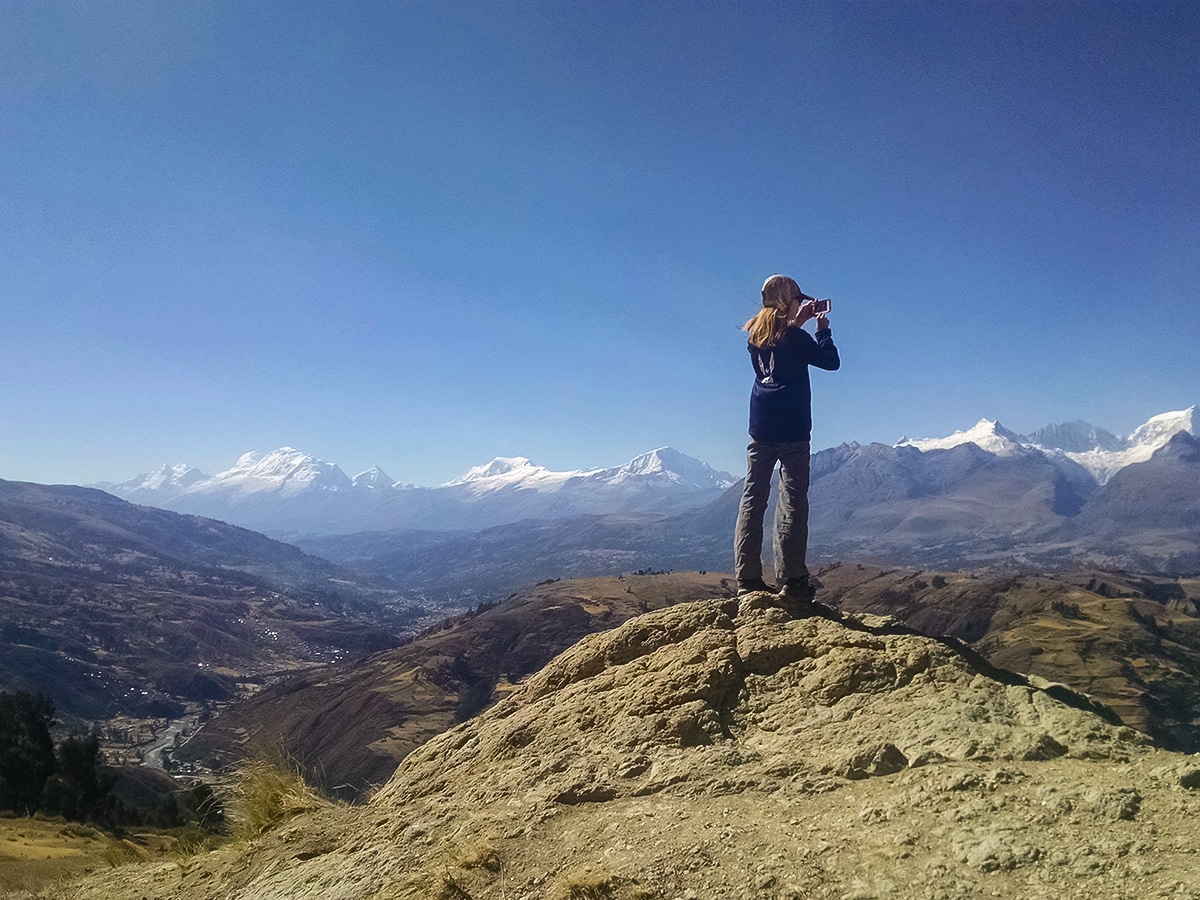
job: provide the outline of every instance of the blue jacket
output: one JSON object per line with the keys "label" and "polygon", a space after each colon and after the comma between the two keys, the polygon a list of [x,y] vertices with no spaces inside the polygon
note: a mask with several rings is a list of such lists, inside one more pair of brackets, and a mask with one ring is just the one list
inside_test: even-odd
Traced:
{"label": "blue jacket", "polygon": [[778,345],[758,347],[748,343],[748,348],[756,374],[750,401],[749,434],[756,441],[781,442],[809,441],[811,437],[811,392],[808,369],[810,365],[830,371],[840,368],[839,352],[833,342],[830,328],[818,330],[815,339],[801,327],[788,327]]}

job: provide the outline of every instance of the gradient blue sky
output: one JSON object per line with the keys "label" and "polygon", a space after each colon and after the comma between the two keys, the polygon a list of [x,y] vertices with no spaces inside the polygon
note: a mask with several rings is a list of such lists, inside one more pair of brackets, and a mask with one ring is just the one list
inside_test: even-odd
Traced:
{"label": "gradient blue sky", "polygon": [[843,371],[814,374],[815,447],[946,434],[989,416],[1020,432],[1079,417],[1124,434],[1152,415],[1200,401],[1200,4],[1145,2],[875,2],[735,3],[505,2],[0,2],[0,477],[53,483],[122,479],[171,461],[219,472],[245,450],[295,446],[355,472],[377,463],[395,478],[433,485],[498,455],[524,455],[554,469],[613,464],[665,444],[741,475],[751,371],[738,326],[758,308],[761,280],[781,270],[809,292],[831,297]]}

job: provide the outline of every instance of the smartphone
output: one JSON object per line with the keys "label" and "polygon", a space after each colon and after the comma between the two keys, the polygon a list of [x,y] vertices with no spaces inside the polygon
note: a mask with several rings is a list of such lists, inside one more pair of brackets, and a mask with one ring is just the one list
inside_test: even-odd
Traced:
{"label": "smartphone", "polygon": [[831,299],[819,299],[814,301],[813,311],[817,315],[828,315],[831,309]]}

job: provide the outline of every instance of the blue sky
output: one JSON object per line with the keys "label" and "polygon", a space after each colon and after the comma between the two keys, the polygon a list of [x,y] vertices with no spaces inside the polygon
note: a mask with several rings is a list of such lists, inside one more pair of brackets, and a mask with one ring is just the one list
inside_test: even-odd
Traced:
{"label": "blue sky", "polygon": [[1025,2],[648,3],[568,2],[0,3],[0,361],[0,477],[54,483],[122,479],[171,461],[219,472],[247,450],[295,446],[356,472],[377,463],[395,478],[433,485],[498,455],[522,455],[555,469],[614,464],[666,444],[740,475],[751,372],[739,325],[757,309],[762,279],[787,272],[808,292],[830,297],[843,371],[814,374],[814,447],[947,434],[989,416],[1020,432],[1079,417],[1124,434],[1152,415],[1200,401],[1200,7],[1193,3]]}

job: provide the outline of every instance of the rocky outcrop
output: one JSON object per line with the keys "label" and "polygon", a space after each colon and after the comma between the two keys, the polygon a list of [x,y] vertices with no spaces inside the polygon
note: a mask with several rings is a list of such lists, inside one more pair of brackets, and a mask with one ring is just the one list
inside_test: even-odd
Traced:
{"label": "rocky outcrop", "polygon": [[700,602],[640,617],[615,630],[586,638],[529,680],[523,690],[485,714],[477,724],[441,736],[414,753],[378,797],[378,803],[401,805],[469,783],[468,802],[489,803],[503,796],[520,797],[533,808],[544,802],[568,803],[652,795],[669,787],[686,794],[773,786],[782,776],[862,778],[947,760],[1036,760],[1063,756],[1110,757],[1142,742],[1142,737],[1054,700],[1043,690],[1010,675],[1008,684],[980,674],[981,661],[957,644],[930,640],[884,620],[845,620],[856,628],[820,614],[794,620],[770,594],[738,600]]}
{"label": "rocky outcrop", "polygon": [[741,599],[701,601],[657,611],[581,640],[490,710],[413,751],[367,808],[337,808],[291,823],[262,839],[172,867],[124,871],[80,889],[84,897],[279,898],[674,898],[1162,896],[1195,883],[1191,825],[1200,809],[1200,760],[1159,751],[1082,696],[992,668],[963,645],[919,636],[889,619],[849,618],[823,607],[783,609],[771,594]]}

